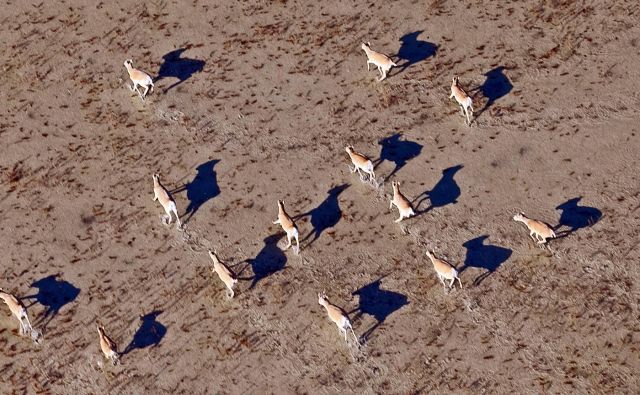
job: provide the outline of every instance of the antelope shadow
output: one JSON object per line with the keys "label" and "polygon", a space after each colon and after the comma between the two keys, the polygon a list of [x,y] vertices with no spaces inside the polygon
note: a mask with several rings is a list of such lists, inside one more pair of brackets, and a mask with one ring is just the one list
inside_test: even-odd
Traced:
{"label": "antelope shadow", "polygon": [[38,292],[34,295],[26,296],[20,299],[36,299],[31,305],[38,303],[45,307],[45,312],[38,320],[37,325],[45,329],[48,324],[60,311],[63,307],[76,299],[80,292],[80,289],[75,287],[69,282],[58,278],[57,273],[43,278],[32,283],[31,286],[37,288]]}
{"label": "antelope shadow", "polygon": [[504,73],[505,67],[503,66],[499,66],[484,74],[486,78],[482,85],[474,90],[480,90],[482,94],[487,100],[482,109],[474,113],[474,118],[476,118],[489,108],[499,99],[507,95],[513,88],[513,86],[508,78]]}
{"label": "antelope shadow", "polygon": [[183,223],[187,223],[203,204],[212,199],[220,194],[220,190],[217,181],[216,173],[214,169],[215,165],[221,161],[217,160],[211,160],[199,165],[196,169],[196,175],[193,180],[174,190],[170,193],[180,193],[186,190],[189,203],[185,211],[182,216]]}
{"label": "antelope shadow", "polygon": [[299,242],[303,243],[304,242],[313,236],[313,238],[308,242],[307,247],[318,239],[324,230],[334,227],[340,220],[342,216],[342,212],[339,206],[338,196],[346,189],[349,187],[349,184],[344,184],[342,185],[333,187],[328,191],[328,195],[323,202],[315,208],[303,214],[298,215],[294,218],[302,218],[307,216],[311,217],[310,221],[313,227],[312,231]]}
{"label": "antelope shadow", "polygon": [[[415,208],[417,213],[424,213],[436,208],[456,203],[461,194],[461,191],[454,178],[455,174],[461,169],[463,168],[463,165],[457,165],[443,170],[441,179],[438,181],[432,189],[424,192],[415,199]],[[420,207],[427,198],[430,202],[430,206],[424,210],[420,210]]]}
{"label": "antelope shadow", "polygon": [[287,255],[279,248],[277,244],[284,234],[283,232],[278,234],[270,235],[264,239],[264,245],[261,251],[257,254],[255,258],[246,260],[251,265],[253,273],[252,283],[249,288],[254,288],[259,281],[279,271],[284,269],[287,261]]}
{"label": "antelope shadow", "polygon": [[423,31],[421,30],[406,34],[400,38],[401,45],[397,54],[398,62],[402,61],[404,62],[398,64],[399,70],[396,74],[402,73],[409,67],[423,61],[436,54],[438,47],[436,44],[427,41],[419,40],[418,37]]}
{"label": "antelope shadow", "polygon": [[194,74],[203,70],[205,62],[201,60],[185,58],[181,58],[182,54],[188,48],[181,48],[168,53],[163,56],[164,61],[161,65],[157,76],[155,82],[165,78],[173,77],[179,80],[164,90],[164,94],[170,90],[188,79]]}
{"label": "antelope shadow", "polygon": [[559,221],[559,224],[553,230],[558,230],[563,226],[570,229],[558,233],[558,237],[564,237],[580,229],[591,226],[598,222],[602,217],[602,212],[596,208],[592,207],[577,205],[583,197],[578,197],[569,200],[556,207],[556,210],[562,210]]}
{"label": "antelope shadow", "polygon": [[157,321],[157,318],[163,311],[154,311],[152,312],[140,317],[141,323],[133,338],[122,353],[122,355],[125,355],[136,349],[140,349],[157,346],[161,342],[167,331],[166,327],[164,325]]}
{"label": "antelope shadow", "polygon": [[380,157],[375,161],[375,167],[377,167],[384,161],[389,161],[395,163],[395,169],[384,179],[388,179],[391,177],[404,166],[405,166],[408,161],[420,155],[422,149],[422,145],[413,141],[401,140],[401,134],[397,133],[380,140],[378,143],[381,147]]}
{"label": "antelope shadow", "polygon": [[464,264],[459,270],[460,274],[470,267],[485,269],[486,271],[478,276],[474,281],[474,285],[478,285],[487,277],[496,271],[504,262],[508,260],[512,253],[512,250],[494,245],[484,245],[484,241],[490,237],[487,235],[483,235],[467,241],[463,245],[467,250]]}
{"label": "antelope shadow", "polygon": [[356,312],[354,320],[359,319],[364,313],[373,317],[377,321],[361,335],[360,339],[365,342],[379,326],[383,324],[386,319],[393,313],[409,303],[406,296],[400,293],[381,289],[381,282],[384,276],[379,279],[353,292],[352,295],[359,295],[359,304],[357,308],[348,313],[350,314]]}

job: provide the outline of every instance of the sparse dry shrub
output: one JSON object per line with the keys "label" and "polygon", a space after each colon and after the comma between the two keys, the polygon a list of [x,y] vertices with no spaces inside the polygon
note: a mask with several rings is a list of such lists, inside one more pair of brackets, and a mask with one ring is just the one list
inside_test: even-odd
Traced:
{"label": "sparse dry shrub", "polygon": [[6,182],[10,184],[14,184],[18,182],[25,176],[25,172],[21,165],[17,162],[13,167],[13,168],[9,170],[9,169],[4,172],[5,179],[5,183]]}
{"label": "sparse dry shrub", "polygon": [[435,14],[437,15],[443,9],[445,4],[446,4],[446,0],[432,0],[429,4],[427,8],[428,12],[426,13],[431,14]]}
{"label": "sparse dry shrub", "polygon": [[377,84],[376,86],[377,96],[381,105],[385,108],[388,108],[393,105],[398,103],[398,97],[394,93],[391,87],[388,85]]}
{"label": "sparse dry shrub", "polygon": [[563,8],[570,4],[575,2],[575,0],[546,0],[545,3],[546,5],[551,7],[554,8]]}
{"label": "sparse dry shrub", "polygon": [[573,31],[570,31],[561,38],[557,48],[558,48],[558,55],[562,61],[566,61],[575,54],[579,45],[582,40],[582,38],[577,37]]}

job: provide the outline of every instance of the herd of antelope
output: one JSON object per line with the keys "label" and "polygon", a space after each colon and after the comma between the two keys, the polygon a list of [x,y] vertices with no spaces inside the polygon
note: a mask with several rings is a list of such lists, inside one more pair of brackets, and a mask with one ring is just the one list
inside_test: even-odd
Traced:
{"label": "herd of antelope", "polygon": [[[0,289],[0,296],[20,325],[19,335],[29,335],[38,344],[41,340],[41,334],[32,327],[25,307],[17,296]],[[183,228],[179,217],[176,203],[170,193],[161,183],[159,174],[153,174],[153,201],[158,200],[165,213],[161,218],[162,223],[168,226],[174,217],[178,230]],[[353,167],[348,167],[351,173],[358,172],[361,182],[370,182],[375,189],[381,187],[376,179],[372,160],[364,154],[356,151],[352,145],[347,145],[345,149],[351,161]],[[318,294],[318,303],[325,308],[328,316],[347,340],[347,331],[351,332],[356,343],[360,344],[347,314],[339,307],[331,303],[324,292]],[[299,230],[294,221],[285,209],[285,201],[277,200],[278,214],[273,224],[281,226],[286,235],[288,242],[284,249],[292,248],[294,238],[296,243],[293,253],[300,254]],[[462,284],[455,266],[442,259],[436,257],[433,251],[427,250],[426,255],[433,265],[436,274],[445,289],[453,289],[456,279],[462,290]],[[516,213],[512,219],[525,224],[530,232],[530,237],[539,245],[543,245],[556,236],[552,228],[544,222],[526,217],[523,213]],[[133,84],[129,90],[137,92],[143,102],[149,92],[153,92],[154,84],[150,75],[133,67],[133,61],[129,59],[123,63]],[[235,297],[234,287],[238,281],[236,274],[219,259],[216,251],[207,250],[213,264],[212,271],[216,273],[227,289],[227,296],[230,300]],[[381,75],[378,81],[384,80],[392,67],[397,66],[387,55],[374,51],[369,43],[362,43],[361,48],[366,53],[368,71],[371,64],[377,67]],[[393,180],[392,184],[393,192],[389,209],[395,205],[399,213],[396,223],[415,215],[411,202],[400,190],[401,181]],[[458,77],[453,77],[450,98],[455,98],[466,118],[465,124],[469,126],[471,122],[470,113],[473,114],[473,100],[462,87]],[[119,362],[120,354],[114,341],[107,335],[103,326],[98,324],[97,328],[101,349],[105,358],[115,365]],[[145,88],[142,94],[138,87]],[[445,280],[450,281],[448,285]]]}

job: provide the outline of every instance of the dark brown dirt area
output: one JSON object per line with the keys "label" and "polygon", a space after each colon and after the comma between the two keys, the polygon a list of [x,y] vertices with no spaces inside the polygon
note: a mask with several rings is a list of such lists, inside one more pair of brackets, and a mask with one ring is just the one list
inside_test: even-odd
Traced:
{"label": "dark brown dirt area", "polygon": [[[0,305],[0,394],[444,393],[529,394],[638,393],[640,220],[639,156],[640,150],[640,6],[637,1],[467,1],[323,2],[301,1],[76,1],[11,1],[0,5],[0,87],[0,234],[3,240],[0,286],[22,297],[32,320],[45,337],[40,346],[18,335],[18,322]],[[365,337],[363,346],[347,345],[316,299],[324,289],[330,300],[350,313],[356,335]],[[152,173],[160,173],[186,223],[184,231],[161,224],[162,207],[152,200]],[[277,199],[284,199],[304,238],[300,255],[280,250],[286,240],[276,225]],[[386,180],[378,191],[364,184],[348,168],[347,143],[377,161],[376,175]],[[533,244],[525,227],[510,218],[519,211],[555,226],[560,236],[546,250]],[[464,288],[445,292],[425,254],[428,247],[458,267]],[[213,247],[241,278],[234,299],[229,301],[205,251]],[[159,81],[144,103],[131,90],[123,61],[128,58]],[[419,215],[396,225],[397,209],[389,210],[390,180],[402,180],[402,190],[416,204]],[[384,82],[377,82],[378,71],[367,72],[362,40],[392,57],[398,65]],[[468,128],[449,92],[454,74],[473,96],[476,119]],[[125,354],[117,367],[104,363],[95,325],[100,322]]]}

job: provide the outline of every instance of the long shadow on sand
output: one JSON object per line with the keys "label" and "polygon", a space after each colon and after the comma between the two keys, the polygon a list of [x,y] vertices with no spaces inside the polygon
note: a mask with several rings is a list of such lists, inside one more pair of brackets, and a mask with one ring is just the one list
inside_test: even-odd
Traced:
{"label": "long shadow on sand", "polygon": [[[455,174],[461,169],[463,168],[463,165],[457,165],[443,170],[441,178],[429,192],[429,190],[424,192],[414,199],[416,212],[420,213],[424,213],[436,208],[456,203],[461,194],[461,191],[454,178]],[[426,199],[430,200],[430,206],[424,210],[420,210],[421,205]]]}
{"label": "long shadow on sand", "polygon": [[406,296],[400,293],[386,290],[380,288],[383,277],[353,292],[352,295],[359,295],[359,306],[348,314],[356,312],[354,319],[355,320],[366,314],[374,317],[376,322],[361,335],[361,341],[366,341],[377,328],[393,313],[409,303]]}
{"label": "long shadow on sand", "polygon": [[254,288],[259,281],[279,271],[284,269],[287,261],[287,257],[284,251],[281,250],[277,243],[284,236],[284,232],[278,234],[270,235],[264,239],[264,245],[261,251],[257,254],[255,258],[246,260],[251,265],[253,273],[252,283],[249,288]]}
{"label": "long shadow on sand", "polygon": [[598,222],[602,217],[602,212],[596,208],[585,206],[579,206],[578,203],[582,198],[579,197],[571,199],[555,208],[558,210],[562,210],[558,225],[553,229],[557,231],[562,227],[567,227],[570,229],[558,233],[558,237],[564,237],[580,229],[591,226]]}
{"label": "long shadow on sand", "polygon": [[474,285],[478,285],[487,277],[496,271],[512,254],[512,250],[494,245],[485,245],[484,241],[489,238],[488,234],[469,240],[462,245],[467,249],[465,261],[463,267],[459,271],[460,274],[469,267],[481,268],[487,270],[474,279]]}
{"label": "long shadow on sand", "polygon": [[389,179],[398,171],[410,160],[420,155],[422,149],[422,145],[413,141],[401,140],[401,133],[396,133],[377,142],[381,147],[380,157],[375,162],[375,167],[379,166],[383,161],[389,161],[395,163],[395,169],[384,179]]}
{"label": "long shadow on sand", "polygon": [[[416,31],[411,33],[406,34],[400,38],[401,46],[397,54],[399,71],[396,74],[402,73],[409,67],[423,61],[436,54],[438,47],[436,44],[427,41],[419,40],[418,37],[424,31]],[[402,64],[398,62],[402,60]]]}
{"label": "long shadow on sand", "polygon": [[136,349],[141,349],[156,346],[161,342],[167,331],[166,327],[156,320],[158,315],[162,314],[162,311],[154,311],[139,318],[142,322],[131,341],[124,350],[122,354],[125,355]]}
{"label": "long shadow on sand", "polygon": [[175,87],[190,78],[194,74],[203,70],[205,63],[204,61],[195,59],[181,58],[182,53],[187,50],[185,48],[181,48],[168,53],[163,56],[164,61],[161,66],[157,76],[155,80],[156,82],[164,78],[169,78],[171,77],[179,79],[175,83],[164,89],[164,93]]}
{"label": "long shadow on sand", "polygon": [[306,246],[309,246],[318,239],[324,230],[334,227],[340,220],[342,216],[342,212],[339,206],[338,197],[343,191],[349,187],[349,183],[331,188],[328,192],[328,195],[322,203],[315,208],[303,214],[296,216],[295,219],[302,218],[307,216],[311,217],[310,221],[313,227],[312,231],[299,242],[303,243],[311,237],[313,237]]}
{"label": "long shadow on sand", "polygon": [[484,74],[486,78],[482,85],[475,90],[480,90],[482,94],[487,100],[483,108],[473,114],[475,119],[487,110],[499,99],[507,95],[513,89],[513,85],[504,73],[505,67],[503,66],[499,66]]}
{"label": "long shadow on sand", "polygon": [[32,283],[31,286],[37,288],[38,292],[34,295],[26,296],[20,299],[36,299],[31,305],[38,303],[46,308],[43,316],[39,318],[36,324],[45,329],[48,324],[60,311],[64,306],[75,300],[80,293],[80,290],[67,281],[58,279],[58,275],[50,275]]}
{"label": "long shadow on sand", "polygon": [[170,192],[173,193],[180,193],[186,190],[189,204],[182,216],[183,223],[187,223],[203,204],[212,199],[220,194],[220,190],[217,181],[216,173],[214,169],[215,165],[221,161],[218,160],[211,160],[199,165],[196,169],[197,173],[192,181]]}

